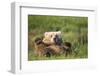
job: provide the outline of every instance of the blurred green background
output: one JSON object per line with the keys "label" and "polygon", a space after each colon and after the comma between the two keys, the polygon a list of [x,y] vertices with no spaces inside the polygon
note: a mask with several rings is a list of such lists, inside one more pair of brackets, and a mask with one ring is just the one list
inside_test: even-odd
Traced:
{"label": "blurred green background", "polygon": [[[31,60],[41,60],[48,59],[46,60],[51,59],[71,59],[88,58],[88,17],[84,17],[72,16],[53,16],[37,15],[28,15],[28,58],[29,62]],[[48,31],[61,31],[62,33],[62,37],[63,41],[66,41],[71,43],[72,45],[73,54],[71,55],[66,56],[68,57],[61,56],[57,57],[45,58],[47,57],[39,58],[34,55],[34,39],[38,37],[42,37],[45,32],[47,32]]]}

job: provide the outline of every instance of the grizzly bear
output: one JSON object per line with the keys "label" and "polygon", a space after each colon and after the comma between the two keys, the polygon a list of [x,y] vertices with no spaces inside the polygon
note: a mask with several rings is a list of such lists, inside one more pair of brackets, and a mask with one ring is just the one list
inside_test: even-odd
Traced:
{"label": "grizzly bear", "polygon": [[45,32],[45,33],[43,38],[36,38],[35,41],[35,55],[40,56],[44,56],[48,57],[62,55],[63,53],[66,57],[68,53],[69,55],[71,52],[71,43],[67,42],[63,43],[61,36],[61,32],[59,31],[57,32]]}

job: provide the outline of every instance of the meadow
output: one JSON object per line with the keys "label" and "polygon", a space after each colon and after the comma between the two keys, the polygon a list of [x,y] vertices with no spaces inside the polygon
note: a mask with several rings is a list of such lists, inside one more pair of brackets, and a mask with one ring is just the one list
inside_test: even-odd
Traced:
{"label": "meadow", "polygon": [[[53,16],[37,15],[28,15],[28,59],[29,61],[36,60],[47,60],[62,59],[73,59],[88,58],[88,17],[84,17],[72,16]],[[49,58],[45,57],[36,57],[34,54],[34,40],[38,37],[42,37],[45,31],[46,32],[48,31],[61,31],[62,33],[62,38],[64,42],[70,42],[72,45],[72,55],[69,55],[66,57],[62,55],[57,57],[53,57],[53,56]]]}

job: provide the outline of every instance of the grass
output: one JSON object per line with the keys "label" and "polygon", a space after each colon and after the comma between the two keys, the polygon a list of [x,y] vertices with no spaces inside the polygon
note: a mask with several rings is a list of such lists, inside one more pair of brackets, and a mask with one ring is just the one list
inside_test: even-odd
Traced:
{"label": "grass", "polygon": [[[38,15],[28,15],[28,59],[29,61],[36,60],[47,60],[62,59],[75,59],[84,58],[88,58],[88,52],[87,48],[88,44],[88,35],[87,37],[88,31],[88,17],[82,17],[66,16],[46,16],[40,15],[42,16]],[[71,43],[72,45],[73,54],[72,55],[68,55],[66,58],[64,55],[58,56],[57,57],[53,56],[49,58],[45,57],[36,57],[34,53],[34,39],[38,37],[42,37],[44,33],[45,32],[47,31],[61,31],[62,33],[62,37],[63,41],[67,41]]]}

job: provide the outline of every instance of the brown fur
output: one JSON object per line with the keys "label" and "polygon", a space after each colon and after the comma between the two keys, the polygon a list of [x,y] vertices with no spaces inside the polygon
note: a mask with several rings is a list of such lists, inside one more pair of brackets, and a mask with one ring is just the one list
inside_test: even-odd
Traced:
{"label": "brown fur", "polygon": [[69,55],[71,52],[71,43],[67,42],[63,43],[65,44],[60,45],[52,44],[53,45],[48,45],[44,43],[43,42],[41,38],[37,38],[36,40],[35,38],[35,54],[38,56],[45,56],[49,57],[53,55],[54,56],[56,56],[64,54],[66,57],[68,53]]}
{"label": "brown fur", "polygon": [[44,51],[47,46],[48,45],[46,45],[43,43],[41,38],[37,38],[36,40],[35,38],[35,45],[34,43],[35,47],[35,54],[38,56],[42,56],[46,53]]}
{"label": "brown fur", "polygon": [[51,56],[52,55],[56,55],[56,56],[64,54],[66,57],[68,53],[69,55],[71,50],[70,47],[66,46],[62,44],[63,45],[58,46],[60,45],[53,45],[46,47],[46,51],[47,49]]}

